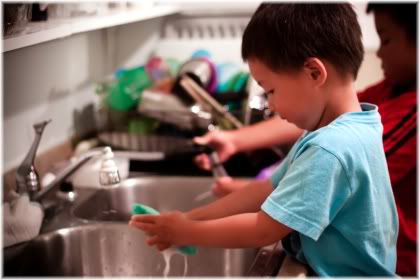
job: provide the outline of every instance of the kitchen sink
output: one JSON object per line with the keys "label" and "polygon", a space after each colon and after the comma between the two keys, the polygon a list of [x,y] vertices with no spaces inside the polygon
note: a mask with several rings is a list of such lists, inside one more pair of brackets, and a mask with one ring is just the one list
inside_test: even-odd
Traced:
{"label": "kitchen sink", "polygon": [[79,195],[74,203],[66,203],[53,217],[46,219],[40,235],[32,240],[3,249],[3,276],[72,276],[85,277],[116,276],[163,277],[167,276],[178,277],[233,277],[265,275],[265,265],[255,265],[259,249],[231,249],[199,247],[196,256],[186,256],[178,253],[172,254],[167,250],[162,253],[146,244],[144,232],[128,226],[133,203],[143,203],[161,211],[179,210],[186,211],[215,200],[210,191],[214,179],[210,177],[156,176],[126,178],[118,185],[101,189],[93,188],[74,188]]}
{"label": "kitchen sink", "polygon": [[246,276],[257,252],[255,249],[236,249],[200,248],[197,254],[193,256],[187,256],[175,254],[170,257],[161,253],[154,248],[148,246],[145,242],[145,236],[143,232],[122,223],[99,223],[61,229],[40,235],[31,241],[7,250],[4,256],[4,276],[146,276],[173,276],[177,277],[190,276],[197,277],[204,276],[213,277]]}
{"label": "kitchen sink", "polygon": [[99,190],[94,193],[90,196],[74,206],[73,215],[81,219],[99,221],[116,221],[127,222],[130,218],[133,203],[142,203],[152,207],[160,211],[178,210],[183,211],[187,211],[191,209],[210,202],[215,199],[211,193],[210,189],[214,179],[211,177],[189,177],[177,176],[163,177],[148,177],[130,178],[122,181],[119,185],[112,187]]}

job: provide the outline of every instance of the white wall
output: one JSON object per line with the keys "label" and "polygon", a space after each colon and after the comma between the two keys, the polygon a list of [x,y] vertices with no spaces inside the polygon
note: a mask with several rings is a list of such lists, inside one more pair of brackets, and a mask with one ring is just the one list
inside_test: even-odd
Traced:
{"label": "white wall", "polygon": [[[53,41],[5,53],[3,58],[4,84],[3,92],[4,98],[3,148],[4,154],[4,169],[6,170],[20,163],[31,145],[34,135],[32,124],[42,120],[50,118],[54,121],[47,126],[39,148],[39,153],[50,147],[61,143],[68,139],[72,132],[72,114],[74,109],[78,108],[95,99],[92,93],[91,80],[95,75],[100,75],[102,68],[102,60],[98,58],[103,50],[100,31],[79,35],[65,39]],[[92,48],[93,44],[99,46],[95,52]]]}
{"label": "white wall", "polygon": [[[250,16],[255,8],[256,4],[252,2],[241,0],[245,5],[239,10],[235,10],[232,2],[223,9],[211,2],[197,2],[186,0],[174,0],[183,3],[185,12],[189,17],[175,18],[167,23],[164,30],[165,38],[161,39],[154,51],[157,55],[174,58],[180,61],[184,61],[189,58],[194,51],[198,49],[207,49],[212,55],[212,57],[216,63],[231,62],[238,64],[242,64],[244,68],[248,67],[243,63],[240,55],[242,34],[237,32],[232,36],[229,31],[232,27],[236,30],[244,29],[249,20]],[[379,59],[376,55],[376,51],[379,46],[379,39],[375,29],[373,15],[371,14],[366,14],[366,3],[357,2],[353,4],[362,30],[362,38],[365,49],[365,56],[360,69],[358,77],[355,83],[356,90],[362,90],[373,83],[382,79],[383,76]],[[203,16],[206,12],[211,11],[208,17]],[[219,12],[221,14],[217,17],[213,16]],[[158,1],[165,2],[170,0],[160,0]]]}
{"label": "white wall", "polygon": [[353,5],[357,14],[358,18],[362,31],[363,38],[363,42],[365,49],[365,55],[356,81],[355,86],[357,90],[362,90],[373,83],[382,79],[383,79],[383,74],[381,68],[381,63],[380,59],[376,55],[376,51],[379,46],[379,38],[376,32],[374,24],[374,19],[372,13],[366,15],[366,8],[367,4],[362,2],[355,2]]}
{"label": "white wall", "polygon": [[355,83],[355,87],[358,91],[362,90],[376,82],[383,79],[383,72],[381,68],[381,63],[380,59],[376,55],[376,51],[368,50],[365,53],[364,59],[360,68],[357,79]]}
{"label": "white wall", "polygon": [[127,67],[144,63],[158,39],[160,18],[109,29],[101,30],[76,35],[66,38],[3,53],[3,151],[4,157],[3,166],[4,172],[20,164],[28,150],[34,138],[32,123],[51,118],[53,120],[46,128],[38,150],[40,152],[62,143],[70,138],[74,132],[73,115],[74,110],[80,110],[87,104],[91,102],[98,103],[98,99],[94,92],[95,87],[93,81],[101,80],[118,67]]}

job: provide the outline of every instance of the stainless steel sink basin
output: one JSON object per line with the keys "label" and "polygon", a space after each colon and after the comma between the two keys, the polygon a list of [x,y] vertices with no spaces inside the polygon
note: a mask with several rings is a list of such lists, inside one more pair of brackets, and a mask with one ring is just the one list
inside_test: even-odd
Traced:
{"label": "stainless steel sink basin", "polygon": [[145,236],[141,231],[120,223],[109,223],[105,224],[94,224],[62,229],[41,235],[32,241],[17,247],[15,251],[9,249],[4,256],[4,276],[160,276],[192,276],[196,277],[205,276],[245,276],[252,263],[256,253],[255,249],[238,249],[232,250],[212,248],[199,248],[198,255],[185,257],[178,254],[172,256],[168,265],[165,261],[164,256],[155,249],[146,245],[144,240]]}
{"label": "stainless steel sink basin", "polygon": [[58,212],[43,228],[44,233],[29,242],[3,249],[3,272],[5,276],[137,276],[144,277],[155,276],[159,277],[168,276],[181,277],[185,276],[198,277],[235,277],[252,275],[247,272],[252,268],[258,249],[198,248],[198,255],[188,256],[177,254],[170,257],[147,245],[143,231],[127,226],[127,222],[131,215],[132,204],[136,202],[148,205],[160,211],[177,210],[185,211],[212,201],[214,198],[210,195],[202,195],[210,190],[214,178],[206,177],[163,177],[157,176],[126,179],[117,186],[97,191],[92,189],[76,189],[79,193],[78,199],[73,206],[69,205]]}
{"label": "stainless steel sink basin", "polygon": [[100,190],[96,192],[91,196],[74,207],[73,213],[76,217],[88,220],[103,221],[122,221],[126,222],[130,219],[132,206],[136,202],[145,204],[161,211],[175,210],[186,211],[195,207],[211,202],[214,198],[209,191],[214,179],[210,177],[145,177],[143,178],[133,178],[122,181],[118,186]]}

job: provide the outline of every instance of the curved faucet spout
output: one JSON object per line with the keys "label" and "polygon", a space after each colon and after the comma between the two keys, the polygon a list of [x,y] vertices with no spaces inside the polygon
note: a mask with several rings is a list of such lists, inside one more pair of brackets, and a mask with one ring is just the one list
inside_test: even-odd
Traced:
{"label": "curved faucet spout", "polygon": [[62,183],[78,169],[89,160],[94,157],[101,156],[103,164],[100,171],[98,175],[99,179],[101,185],[111,185],[116,184],[120,182],[120,178],[119,173],[117,167],[113,161],[113,155],[112,151],[110,147],[101,148],[89,151],[82,155],[74,162],[59,172],[54,180],[33,196],[32,200],[40,201],[49,193],[56,188]]}
{"label": "curved faucet spout", "polygon": [[39,178],[34,166],[34,162],[36,154],[44,129],[47,124],[51,122],[51,119],[33,125],[36,135],[33,143],[28,153],[23,161],[17,170],[16,176],[17,192],[20,193],[28,192],[30,197],[32,197],[34,193],[38,192],[40,188],[39,182]]}
{"label": "curved faucet spout", "polygon": [[114,156],[110,147],[106,147],[99,150],[93,150],[89,151],[83,155],[75,162],[61,171],[51,183],[46,186],[41,190],[39,177],[35,169],[34,164],[37,149],[43,132],[45,127],[51,120],[47,120],[33,125],[36,135],[35,139],[28,153],[16,172],[17,192],[22,193],[27,192],[32,200],[39,201],[54,189],[58,187],[62,183],[80,167],[91,158],[97,156],[102,156],[103,163],[98,176],[101,185],[110,185],[119,183],[120,179],[118,169],[113,159]]}

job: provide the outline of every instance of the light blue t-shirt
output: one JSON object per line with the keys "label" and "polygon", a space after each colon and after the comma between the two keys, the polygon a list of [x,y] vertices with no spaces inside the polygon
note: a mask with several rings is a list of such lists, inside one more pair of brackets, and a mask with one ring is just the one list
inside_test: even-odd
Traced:
{"label": "light blue t-shirt", "polygon": [[320,276],[395,276],[396,260],[396,245],[398,230],[398,218],[387,167],[382,141],[382,126],[379,113],[376,106],[365,103],[361,105],[362,111],[343,114],[328,125],[312,132],[306,132],[294,146],[285,159],[272,176],[274,190],[262,205],[262,210],[275,220],[295,230],[287,240],[294,241],[295,257],[301,261],[305,262]]}

